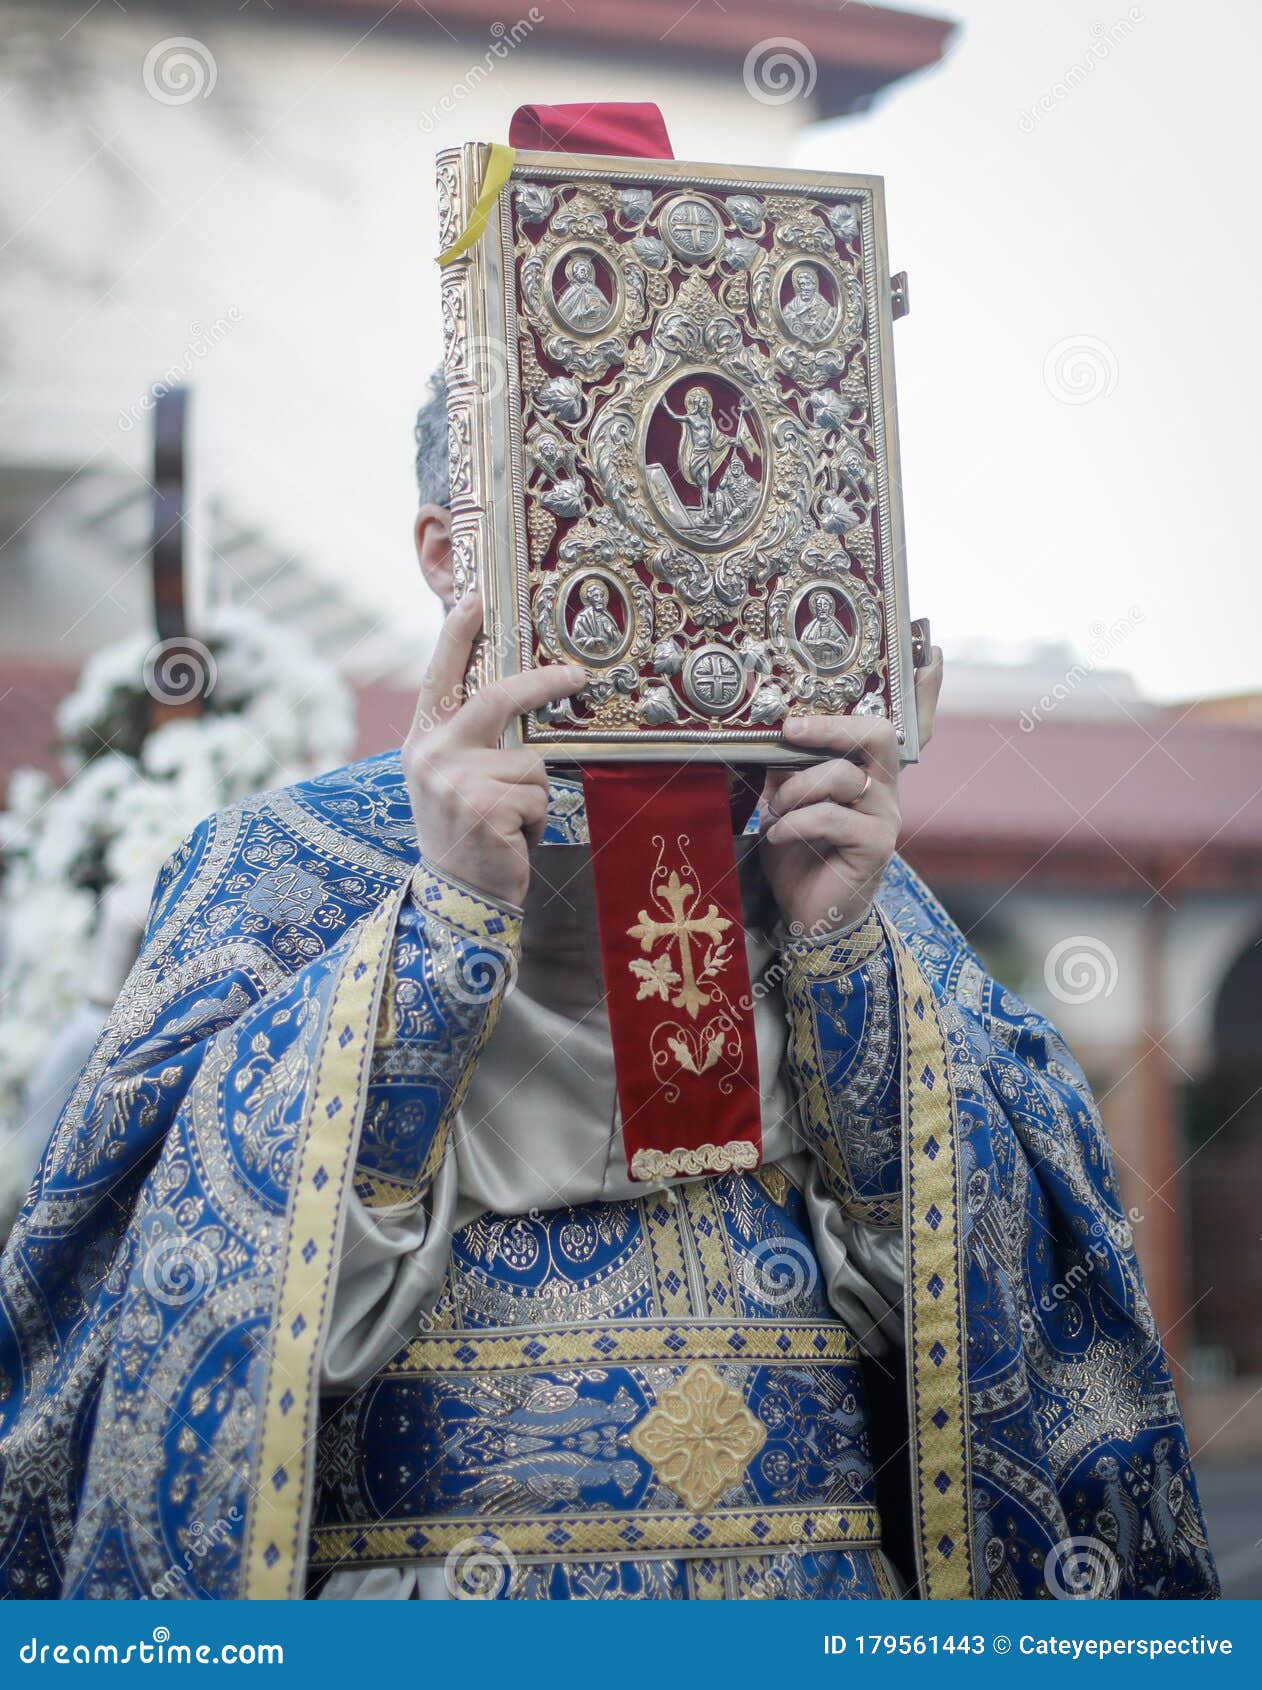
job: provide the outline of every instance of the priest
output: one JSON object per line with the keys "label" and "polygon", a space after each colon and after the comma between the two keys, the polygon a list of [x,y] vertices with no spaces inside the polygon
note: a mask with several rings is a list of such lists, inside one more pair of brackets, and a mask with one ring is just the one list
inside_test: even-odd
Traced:
{"label": "priest", "polygon": [[[17,1597],[816,1598],[1121,1596],[1207,1598],[1218,1592],[1171,1374],[1149,1310],[1107,1143],[1082,1073],[1048,1022],[990,977],[935,898],[897,856],[899,764],[892,726],[879,718],[791,717],[784,735],[818,760],[768,774],[735,843],[763,1128],[755,1166],[631,1179],[596,934],[593,866],[582,787],[498,740],[512,717],[577,692],[584,670],[550,666],[465,695],[463,680],[484,611],[476,595],[455,599],[447,510],[444,395],[440,381],[418,421],[419,566],[448,610],[403,748],[209,817],[169,860],[155,888],[144,949],[55,1131],[0,1267],[0,1594]],[[942,671],[939,653],[915,679],[926,741]],[[582,111],[538,115],[564,145]],[[644,992],[675,988],[649,958]]]}

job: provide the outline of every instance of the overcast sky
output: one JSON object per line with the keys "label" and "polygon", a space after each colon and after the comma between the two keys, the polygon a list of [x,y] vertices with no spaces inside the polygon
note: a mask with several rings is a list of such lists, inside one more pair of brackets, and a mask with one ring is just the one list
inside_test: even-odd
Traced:
{"label": "overcast sky", "polygon": [[1059,0],[1057,6],[962,0],[948,9],[963,25],[946,64],[889,96],[872,115],[820,127],[805,135],[794,162],[885,175],[894,267],[909,270],[913,313],[895,327],[913,612],[930,615],[948,646],[977,635],[1003,642],[1062,635],[1132,671],[1152,696],[1172,698],[1259,688],[1258,396],[1262,349],[1257,320],[1258,208],[1250,161],[1258,159],[1261,8],[1242,0],[1183,5],[1167,0]]}

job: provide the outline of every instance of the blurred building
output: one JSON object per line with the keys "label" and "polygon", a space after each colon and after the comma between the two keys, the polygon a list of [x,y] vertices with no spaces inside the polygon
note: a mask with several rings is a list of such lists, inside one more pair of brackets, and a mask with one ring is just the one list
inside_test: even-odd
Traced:
{"label": "blurred building", "polygon": [[1216,1456],[1262,1445],[1262,1258],[1255,1244],[1262,1195],[1262,696],[1162,708],[1142,700],[1127,676],[1058,646],[1042,646],[1003,662],[949,657],[943,707],[933,744],[903,782],[904,853],[929,880],[998,976],[1052,1016],[1088,1072],[1101,1107],[1158,1318],[1177,1360],[1176,1378],[1197,1441]]}

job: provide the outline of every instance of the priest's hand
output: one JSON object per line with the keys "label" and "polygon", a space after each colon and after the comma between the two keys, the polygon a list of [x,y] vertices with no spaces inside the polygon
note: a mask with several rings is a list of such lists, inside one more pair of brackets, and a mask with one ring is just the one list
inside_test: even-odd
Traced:
{"label": "priest's hand", "polygon": [[898,796],[898,749],[892,724],[884,719],[812,715],[789,718],[783,733],[788,745],[821,755],[826,759],[806,768],[769,770],[760,800],[760,853],[764,872],[782,915],[796,932],[818,937],[858,921],[868,912],[895,847],[901,819]]}
{"label": "priest's hand", "polygon": [[[825,759],[805,769],[769,771],[760,800],[761,856],[764,871],[784,919],[799,932],[819,936],[859,921],[867,914],[896,846],[900,826],[898,746],[892,724],[883,718],[816,716],[789,718],[783,736],[791,746],[818,753]],[[935,646],[930,663],[915,672],[918,724],[922,746],[929,740],[942,680],[942,653]]]}
{"label": "priest's hand", "polygon": [[401,752],[422,857],[432,868],[500,901],[522,905],[529,882],[528,849],[541,839],[546,823],[548,780],[543,758],[535,750],[499,750],[499,738],[515,716],[572,695],[587,681],[586,671],[579,665],[548,666],[493,683],[466,700],[463,681],[483,615],[481,596],[472,593],[459,601],[446,617],[419,695],[415,718]]}

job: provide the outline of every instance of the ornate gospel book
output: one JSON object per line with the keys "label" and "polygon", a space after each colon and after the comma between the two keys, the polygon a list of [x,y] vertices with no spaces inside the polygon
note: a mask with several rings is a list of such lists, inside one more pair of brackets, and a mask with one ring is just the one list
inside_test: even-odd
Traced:
{"label": "ornate gospel book", "polygon": [[[781,724],[792,711],[890,716],[906,761],[918,755],[898,464],[891,326],[903,298],[888,273],[882,180],[870,177],[521,151],[479,237],[443,270],[442,301],[450,426],[453,543],[458,589],[481,588],[487,625],[470,684],[546,663],[581,661],[591,678],[580,695],[518,722],[510,739],[570,764],[706,758],[728,763],[806,760],[781,742]],[[454,242],[479,198],[490,148],[471,143],[438,157],[441,246]]]}

